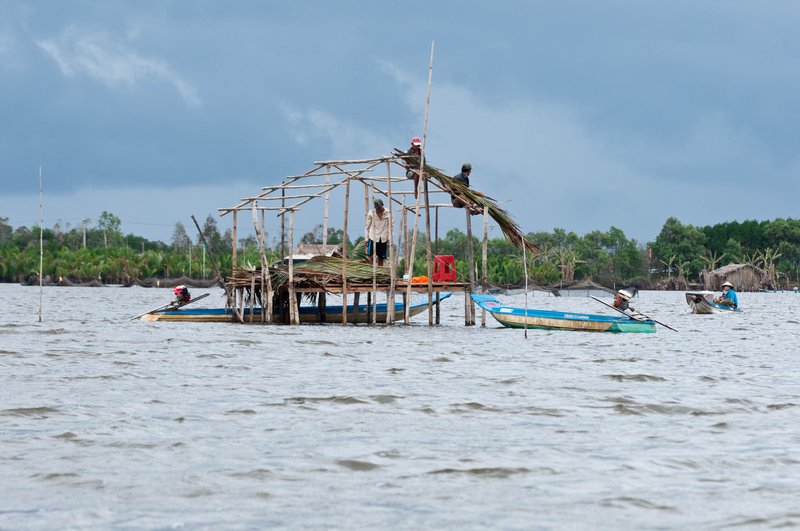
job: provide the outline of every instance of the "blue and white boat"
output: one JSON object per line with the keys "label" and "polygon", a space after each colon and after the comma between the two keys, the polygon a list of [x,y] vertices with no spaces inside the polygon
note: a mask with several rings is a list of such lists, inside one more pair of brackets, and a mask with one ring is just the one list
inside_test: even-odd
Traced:
{"label": "blue and white boat", "polygon": [[519,308],[503,305],[491,295],[473,294],[472,298],[480,307],[488,312],[499,322],[504,326],[514,328],[527,328],[580,331],[628,333],[656,333],[656,323],[651,320],[639,320],[623,315],[617,315],[613,316],[544,310]]}

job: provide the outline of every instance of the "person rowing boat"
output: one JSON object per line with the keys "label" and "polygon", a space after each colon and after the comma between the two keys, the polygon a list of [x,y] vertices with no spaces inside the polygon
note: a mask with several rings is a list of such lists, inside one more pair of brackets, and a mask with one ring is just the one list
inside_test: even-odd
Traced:
{"label": "person rowing boat", "polygon": [[630,300],[634,295],[628,290],[621,289],[617,291],[613,304],[609,304],[602,300],[592,295],[591,298],[627,316],[636,321],[651,321],[676,332],[677,330],[640,312],[634,308],[630,306]]}

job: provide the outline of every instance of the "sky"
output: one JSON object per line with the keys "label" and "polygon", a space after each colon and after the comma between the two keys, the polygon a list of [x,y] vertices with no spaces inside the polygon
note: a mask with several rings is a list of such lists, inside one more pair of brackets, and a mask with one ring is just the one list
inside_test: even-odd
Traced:
{"label": "sky", "polygon": [[[169,242],[177,221],[190,228],[192,213],[201,219],[289,176],[308,171],[317,160],[375,157],[408,146],[411,136],[422,136],[431,44],[435,45],[426,145],[427,160],[450,174],[457,173],[463,160],[472,162],[471,186],[499,200],[526,232],[561,228],[581,234],[614,226],[641,242],[653,241],[668,216],[699,226],[734,220],[796,217],[800,170],[796,131],[800,110],[800,70],[796,53],[800,46],[800,3],[789,1],[752,2],[725,0],[651,2],[622,0],[376,2],[358,1],[114,1],[0,0],[0,214],[15,226],[39,224],[39,167],[44,175],[44,226],[75,226],[108,210],[121,218],[123,231]],[[298,220],[298,231],[308,230],[322,219],[312,211]],[[449,216],[442,223],[463,224],[463,217]]]}

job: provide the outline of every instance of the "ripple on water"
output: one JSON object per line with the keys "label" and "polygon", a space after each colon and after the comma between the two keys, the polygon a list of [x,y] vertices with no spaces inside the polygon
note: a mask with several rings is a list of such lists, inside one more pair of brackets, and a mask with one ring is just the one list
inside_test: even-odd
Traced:
{"label": "ripple on water", "polygon": [[662,377],[645,374],[608,374],[602,376],[611,380],[623,382],[625,381],[642,382],[663,382],[668,380]]}
{"label": "ripple on water", "polygon": [[619,497],[607,498],[599,501],[598,504],[602,506],[622,508],[629,506],[639,507],[638,508],[670,512],[678,512],[677,508],[673,506],[658,504],[642,498],[624,496]]}
{"label": "ripple on water", "polygon": [[443,468],[430,471],[426,474],[435,475],[464,475],[491,478],[497,478],[502,479],[517,475],[531,473],[530,469],[522,467],[482,467],[478,468],[459,469],[455,468]]}
{"label": "ripple on water", "polygon": [[0,410],[0,416],[10,416],[27,417],[46,418],[52,414],[58,414],[62,413],[59,409],[45,406],[41,406],[41,407],[15,408]]}
{"label": "ripple on water", "polygon": [[375,469],[380,468],[380,465],[367,461],[355,460],[340,460],[336,462],[339,466],[347,469],[355,471],[370,471]]}
{"label": "ripple on water", "polygon": [[329,397],[292,397],[284,399],[284,403],[289,404],[299,404],[299,405],[311,403],[311,404],[322,403],[329,403],[350,405],[359,404],[368,404],[369,402],[350,396],[333,396]]}

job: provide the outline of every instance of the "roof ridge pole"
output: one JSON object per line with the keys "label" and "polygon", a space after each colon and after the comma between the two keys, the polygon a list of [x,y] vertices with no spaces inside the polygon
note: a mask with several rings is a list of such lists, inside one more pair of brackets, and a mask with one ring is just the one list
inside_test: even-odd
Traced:
{"label": "roof ridge pole", "polygon": [[[405,323],[409,325],[410,313],[410,304],[414,262],[418,232],[419,211],[420,201],[420,193],[419,186],[415,184],[415,198],[414,221],[411,248],[407,261],[408,278],[406,289],[406,303],[404,309]],[[432,41],[431,55],[430,59],[429,70],[428,88],[424,118],[423,129],[422,147],[420,157],[420,178],[427,182],[424,170],[426,146],[426,137],[429,107],[430,86],[432,73],[432,67],[434,48],[434,42]],[[429,325],[431,318],[431,313],[429,307]]]}

